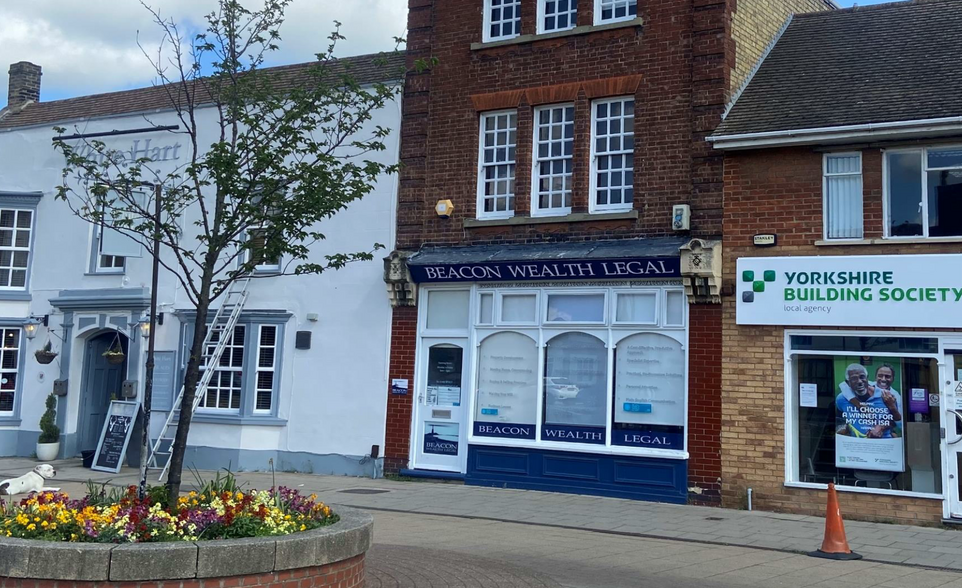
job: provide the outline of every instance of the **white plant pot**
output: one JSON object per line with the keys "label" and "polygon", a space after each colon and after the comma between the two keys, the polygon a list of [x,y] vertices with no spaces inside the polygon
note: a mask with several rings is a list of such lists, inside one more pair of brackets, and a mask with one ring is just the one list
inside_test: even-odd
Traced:
{"label": "white plant pot", "polygon": [[46,462],[54,460],[58,457],[59,449],[60,445],[59,441],[54,443],[37,443],[36,450],[37,457],[39,461]]}

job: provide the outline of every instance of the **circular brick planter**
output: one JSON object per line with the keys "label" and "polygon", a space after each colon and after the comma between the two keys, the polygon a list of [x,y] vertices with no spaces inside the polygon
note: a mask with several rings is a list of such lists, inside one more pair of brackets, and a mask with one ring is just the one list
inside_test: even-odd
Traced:
{"label": "circular brick planter", "polygon": [[339,522],[330,526],[285,536],[211,541],[127,544],[58,543],[0,537],[0,587],[11,588],[62,588],[98,588],[138,585],[143,588],[160,588],[164,585],[186,588],[224,588],[245,586],[296,588],[328,587],[351,588],[364,586],[365,555],[373,539],[373,517],[358,510],[340,507],[336,511],[340,518]]}

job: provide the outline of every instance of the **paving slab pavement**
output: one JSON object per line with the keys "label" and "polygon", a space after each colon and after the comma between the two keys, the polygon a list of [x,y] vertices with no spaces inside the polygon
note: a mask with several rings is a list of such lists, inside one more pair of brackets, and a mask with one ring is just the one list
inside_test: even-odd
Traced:
{"label": "paving slab pavement", "polygon": [[[271,473],[237,472],[236,476],[241,483],[257,488],[270,488],[272,481],[307,492],[316,492],[324,502],[387,512],[428,514],[484,521],[505,521],[537,526],[541,534],[550,534],[553,527],[561,536],[573,529],[633,537],[672,539],[718,545],[748,547],[794,553],[811,552],[821,544],[825,521],[819,517],[656,503],[590,496],[468,486],[458,484],[359,478],[278,472],[272,477]],[[869,562],[894,563],[962,570],[962,532],[953,528],[934,528],[847,521],[846,526],[849,544]],[[53,462],[60,472],[54,484],[74,495],[82,493],[86,479],[121,486],[137,483],[137,471],[125,468],[119,475],[81,469],[78,459]],[[36,461],[20,458],[1,458],[0,479],[21,474],[35,466]],[[840,499],[843,515],[847,495]],[[192,475],[187,475],[184,482],[192,482]]]}

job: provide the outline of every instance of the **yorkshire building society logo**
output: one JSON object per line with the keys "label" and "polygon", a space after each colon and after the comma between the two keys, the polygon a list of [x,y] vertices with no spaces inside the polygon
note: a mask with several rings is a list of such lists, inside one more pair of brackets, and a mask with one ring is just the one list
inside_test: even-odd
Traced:
{"label": "yorkshire building society logo", "polygon": [[757,279],[754,271],[748,270],[742,272],[742,280],[743,284],[751,284],[751,289],[742,292],[742,301],[745,303],[754,303],[756,294],[760,294],[766,292],[766,284],[775,282],[777,273],[773,270],[764,270],[761,280]]}

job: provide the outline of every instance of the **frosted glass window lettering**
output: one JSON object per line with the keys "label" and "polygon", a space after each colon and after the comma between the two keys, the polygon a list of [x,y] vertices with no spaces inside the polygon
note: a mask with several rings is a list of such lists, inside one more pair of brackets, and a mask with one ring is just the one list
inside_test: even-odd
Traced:
{"label": "frosted glass window lettering", "polygon": [[543,8],[543,23],[542,30],[545,32],[564,30],[572,28],[577,24],[577,0],[541,0]]}
{"label": "frosted glass window lettering", "polygon": [[0,209],[0,289],[11,289],[20,290],[25,289],[27,269],[29,264],[33,211],[27,210]]}
{"label": "frosted glass window lettering", "polygon": [[515,205],[515,182],[517,127],[517,115],[515,111],[484,114],[481,119],[482,133],[481,162],[481,188],[479,217],[508,216],[513,213]]}
{"label": "frosted glass window lettering", "polygon": [[599,4],[600,12],[599,22],[606,22],[637,17],[637,0],[600,0]]}
{"label": "frosted glass window lettering", "polygon": [[632,98],[597,101],[593,106],[594,110],[593,133],[594,158],[592,162],[595,187],[593,206],[595,210],[631,210],[633,200],[634,116],[635,104]]}
{"label": "frosted glass window lettering", "polygon": [[544,389],[544,420],[545,424],[604,427],[606,419],[607,355],[605,343],[596,337],[582,333],[571,332],[556,336],[547,343],[545,352]]}
{"label": "frosted glass window lettering", "polygon": [[658,320],[657,313],[657,292],[645,292],[643,293],[617,293],[616,322],[620,323],[641,324],[657,324]]}
{"label": "frosted glass window lettering", "polygon": [[489,40],[494,40],[514,37],[520,34],[521,19],[520,14],[521,0],[488,0],[487,5],[488,10],[486,15],[487,27],[487,36]]}
{"label": "frosted glass window lettering", "polygon": [[615,353],[614,419],[618,424],[634,424],[684,426],[685,418],[685,352],[679,342],[667,336],[655,333],[642,333],[630,336],[618,343]]}
{"label": "frosted glass window lettering", "polygon": [[537,418],[538,366],[538,349],[535,341],[527,336],[512,332],[503,332],[491,335],[482,341],[479,348],[477,402],[475,420],[481,422],[497,422],[519,424],[534,424]]}
{"label": "frosted glass window lettering", "polygon": [[434,290],[428,292],[427,320],[426,325],[428,329],[447,330],[466,330],[469,326],[469,304],[470,292],[466,290]]}
{"label": "frosted glass window lettering", "polygon": [[493,305],[494,297],[493,293],[489,293],[480,295],[479,312],[479,324],[486,325],[493,324]]}
{"label": "frosted glass window lettering", "polygon": [[535,183],[533,193],[533,212],[566,214],[570,209],[572,201],[573,149],[574,143],[574,107],[570,105],[538,108],[535,112],[536,129],[533,174]]}
{"label": "frosted glass window lettering", "polygon": [[666,294],[666,315],[665,326],[683,326],[685,323],[685,294],[681,291],[668,291]]}
{"label": "frosted glass window lettering", "polygon": [[863,235],[863,196],[861,166],[861,155],[855,154],[828,155],[825,159],[825,201],[826,239],[860,239]]}
{"label": "frosted glass window lettering", "polygon": [[922,151],[916,152],[891,152],[886,154],[888,177],[887,188],[888,196],[889,235],[894,236],[923,236],[922,201]]}
{"label": "frosted glass window lettering", "polygon": [[534,323],[537,319],[537,310],[536,306],[537,298],[535,294],[527,294],[519,295],[507,294],[502,296],[501,303],[501,322],[506,323]]}
{"label": "frosted glass window lettering", "polygon": [[553,294],[548,295],[547,322],[604,323],[605,294],[580,295]]}
{"label": "frosted glass window lettering", "polygon": [[427,381],[425,402],[429,405],[460,406],[462,385],[462,369],[463,351],[460,347],[452,346],[434,346],[429,349]]}

